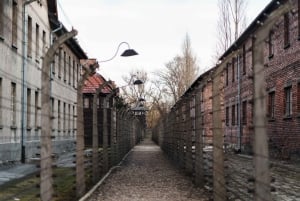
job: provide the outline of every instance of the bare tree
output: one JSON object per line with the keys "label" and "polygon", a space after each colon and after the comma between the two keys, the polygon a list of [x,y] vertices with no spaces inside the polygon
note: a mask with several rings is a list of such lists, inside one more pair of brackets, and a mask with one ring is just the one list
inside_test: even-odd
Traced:
{"label": "bare tree", "polygon": [[173,105],[179,98],[191,85],[198,75],[199,69],[197,63],[196,57],[194,55],[191,46],[190,36],[187,33],[182,47],[182,55],[177,55],[170,61],[165,64],[165,69],[154,74],[159,78],[155,83],[160,83],[161,86],[159,90],[163,90],[170,98],[165,101],[169,101]]}
{"label": "bare tree", "polygon": [[246,26],[246,17],[247,0],[219,0],[218,3],[219,12],[219,16],[217,24],[217,28],[218,38],[216,48],[216,53],[215,57],[216,61],[229,47],[240,35],[245,28]]}

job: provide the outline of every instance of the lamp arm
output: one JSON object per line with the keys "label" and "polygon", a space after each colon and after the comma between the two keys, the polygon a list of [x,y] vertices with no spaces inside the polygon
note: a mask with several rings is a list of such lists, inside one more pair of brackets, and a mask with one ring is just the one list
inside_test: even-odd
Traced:
{"label": "lamp arm", "polygon": [[122,42],[118,45],[117,50],[113,56],[109,59],[101,61],[98,61],[98,63],[101,63],[110,61],[116,57],[118,52],[119,52],[120,46],[123,44],[127,44],[129,50],[130,48],[130,47],[128,43],[126,42]]}

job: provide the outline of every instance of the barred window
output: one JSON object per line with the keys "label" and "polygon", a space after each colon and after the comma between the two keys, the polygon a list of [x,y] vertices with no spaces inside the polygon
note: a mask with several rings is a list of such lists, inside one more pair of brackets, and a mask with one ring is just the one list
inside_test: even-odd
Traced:
{"label": "barred window", "polygon": [[235,125],[236,123],[236,112],[235,105],[232,105],[232,110],[231,114],[232,112],[231,119],[232,117],[231,121],[232,119],[232,125]]}
{"label": "barred window", "polygon": [[284,48],[285,48],[289,47],[290,43],[290,36],[289,29],[290,25],[289,18],[289,13],[285,13],[284,16]]}
{"label": "barred window", "polygon": [[287,86],[284,90],[284,96],[285,94],[284,103],[284,114],[286,117],[290,117],[292,113],[292,88],[290,85],[288,88]]}
{"label": "barred window", "polygon": [[29,87],[27,90],[27,118],[26,116],[27,122],[27,128],[29,128],[31,123],[31,90]]}
{"label": "barred window", "polygon": [[19,14],[18,10],[18,6],[17,1],[13,1],[12,6],[13,6],[12,13],[13,11],[12,16],[12,46],[17,47],[18,31],[18,14]]}
{"label": "barred window", "polygon": [[276,118],[275,117],[275,91],[273,91],[269,93],[268,96],[268,117],[272,119]]}
{"label": "barred window", "polygon": [[244,43],[243,47],[242,58],[242,73],[243,75],[246,74],[246,46]]}
{"label": "barred window", "polygon": [[225,79],[226,86],[228,86],[229,80],[229,65],[231,64],[227,63],[226,69],[225,74],[226,72]]}
{"label": "barred window", "polygon": [[271,30],[269,33],[269,39],[268,43],[269,49],[269,58],[272,58],[274,55],[274,44],[272,43],[274,43],[273,39],[274,35],[274,32]]}
{"label": "barred window", "polygon": [[32,19],[29,15],[28,17],[28,21],[27,28],[28,31],[27,36],[27,53],[28,57],[32,57]]}
{"label": "barred window", "polygon": [[229,107],[226,107],[226,111],[224,112],[226,112],[225,117],[226,115],[225,119],[225,122],[226,126],[229,126]]}
{"label": "barred window", "polygon": [[57,115],[57,128],[59,132],[61,128],[61,102],[62,101],[58,100],[58,104]]}
{"label": "barred window", "polygon": [[247,101],[243,101],[242,104],[242,124],[245,125],[247,124]]}
{"label": "barred window", "polygon": [[40,25],[36,24],[36,38],[35,42],[36,46],[35,48],[36,50],[36,59],[37,63],[39,60],[40,48],[39,44],[40,40],[40,32],[39,34],[40,30],[39,26]]}
{"label": "barred window", "polygon": [[34,114],[35,112],[34,117],[34,123],[36,129],[38,126],[38,117],[39,103],[38,104],[39,98],[39,92],[37,91],[35,91],[35,110]]}
{"label": "barred window", "polygon": [[11,124],[12,126],[16,126],[16,83],[13,83],[12,81],[11,86]]}
{"label": "barred window", "polygon": [[235,59],[233,56],[232,61],[232,82],[235,82]]}

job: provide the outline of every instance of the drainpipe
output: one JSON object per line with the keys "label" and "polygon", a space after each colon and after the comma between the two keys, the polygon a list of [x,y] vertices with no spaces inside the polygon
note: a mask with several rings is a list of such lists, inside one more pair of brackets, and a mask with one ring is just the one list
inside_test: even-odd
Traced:
{"label": "drainpipe", "polygon": [[26,6],[35,1],[37,0],[28,0],[23,3],[22,8],[22,57],[22,71],[21,69],[22,75],[22,82],[21,101],[21,163],[25,163],[26,156],[25,151],[25,147],[26,127],[26,122],[27,100],[27,93],[26,86],[25,81],[26,83],[27,54],[27,42],[28,44],[27,37],[27,27],[26,10]]}
{"label": "drainpipe", "polygon": [[237,108],[238,112],[238,150],[240,153],[241,149],[241,142],[242,130],[241,113],[241,106],[242,108],[241,101],[241,84],[240,67],[240,57],[241,56],[237,55],[237,70],[238,78],[237,76],[238,86],[238,101],[237,99],[239,107]]}

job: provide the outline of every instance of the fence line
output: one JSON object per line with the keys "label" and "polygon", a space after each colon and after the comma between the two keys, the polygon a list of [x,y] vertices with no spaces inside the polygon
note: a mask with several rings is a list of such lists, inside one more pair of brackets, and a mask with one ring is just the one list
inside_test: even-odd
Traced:
{"label": "fence line", "polygon": [[[286,158],[272,157],[276,151],[273,147],[279,136],[272,134],[272,127],[267,115],[267,104],[270,99],[266,86],[267,81],[271,80],[270,69],[265,68],[273,65],[274,71],[278,66],[277,62],[275,65],[266,59],[266,42],[272,30],[279,28],[284,16],[291,11],[291,3],[286,1],[282,3],[273,1],[258,19],[256,27],[251,34],[248,29],[243,37],[246,42],[240,42],[232,47],[232,51],[228,53],[218,65],[200,76],[171,109],[169,113],[162,117],[153,130],[153,140],[157,142],[163,150],[185,174],[190,175],[195,184],[211,191],[211,199],[216,200],[297,200],[300,196],[294,189],[299,189],[300,178],[294,174],[299,174],[299,164],[295,161],[287,161]],[[289,129],[285,129],[281,136],[291,136],[293,130],[299,130],[299,119],[293,115],[290,119],[294,122]],[[292,61],[286,61],[283,65],[290,66],[298,69],[298,65],[294,65],[299,59],[299,50]],[[241,57],[244,53],[244,64],[250,68],[247,73],[243,74]],[[299,147],[294,147],[294,143],[289,143],[293,146],[285,148],[295,152],[299,159]],[[282,72],[295,75],[295,79],[299,78],[299,71],[292,70],[285,72],[283,67]],[[296,105],[300,100],[297,90],[292,97],[296,97],[292,103]],[[229,72],[232,73],[232,85],[228,84]],[[300,137],[297,133],[293,139],[298,143]],[[280,142],[286,146],[285,141]],[[250,49],[246,52],[248,45]],[[292,48],[291,52],[296,50]],[[296,87],[300,88],[298,83]],[[292,6],[296,6],[295,2]]]}

